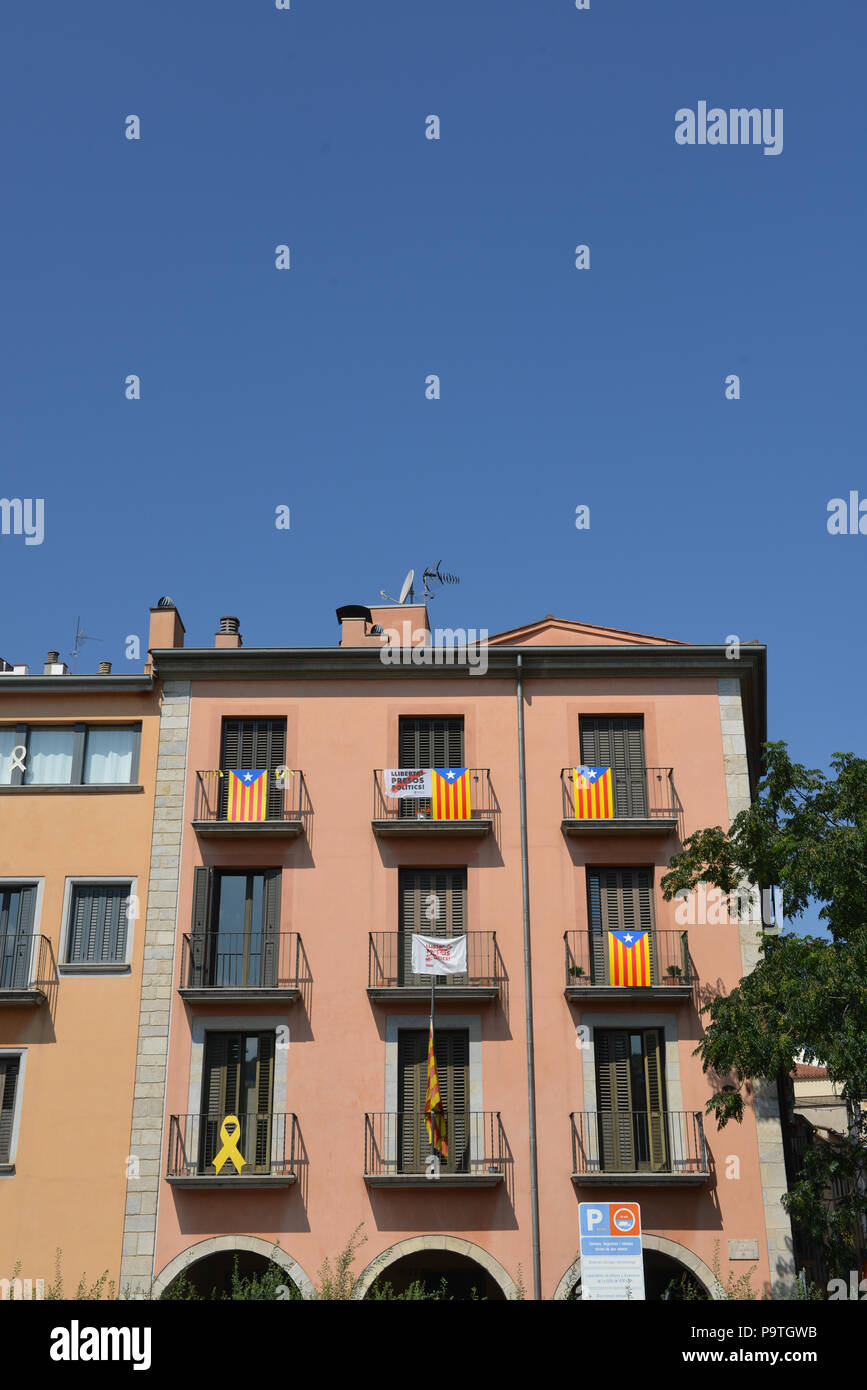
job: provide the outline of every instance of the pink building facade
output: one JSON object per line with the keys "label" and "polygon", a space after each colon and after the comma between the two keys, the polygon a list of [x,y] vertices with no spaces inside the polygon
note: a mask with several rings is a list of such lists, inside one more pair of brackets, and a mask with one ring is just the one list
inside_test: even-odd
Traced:
{"label": "pink building facade", "polygon": [[[786,1179],[775,1089],[759,1088],[741,1125],[718,1131],[702,1113],[713,1084],[693,1054],[701,1033],[699,1006],[754,965],[761,922],[709,919],[702,903],[665,903],[659,881],[684,837],[706,825],[727,825],[754,791],[765,724],[765,649],[747,645],[733,661],[722,646],[696,646],[550,618],[489,639],[484,663],[384,660],[382,629],[409,618],[419,641],[428,627],[424,608],[343,608],[338,648],[244,648],[236,620],[224,618],[212,648],[186,648],[178,615],[156,614],[150,657],[164,694],[131,1147],[140,1160],[128,1184],[121,1282],[126,1291],[164,1290],[182,1273],[205,1290],[221,1286],[236,1253],[242,1270],[260,1269],[271,1255],[303,1294],[360,1225],[357,1297],[378,1278],[399,1290],[411,1279],[446,1280],[455,1296],[580,1298],[579,1201],[633,1201],[641,1205],[647,1298],[683,1275],[713,1295],[715,1262],[723,1282],[754,1267],[757,1289],[791,1276],[791,1229],[780,1202]],[[436,1052],[447,1122],[449,1155],[433,1163],[423,1116],[431,981],[412,972],[411,933],[467,938],[467,972],[436,981]],[[384,769],[450,768],[469,792],[469,816],[438,819],[430,799],[389,797]],[[593,814],[573,779],[575,766],[610,767],[607,815]],[[268,773],[261,807],[234,810],[234,770]],[[646,957],[613,959],[612,934],[646,936]]]}

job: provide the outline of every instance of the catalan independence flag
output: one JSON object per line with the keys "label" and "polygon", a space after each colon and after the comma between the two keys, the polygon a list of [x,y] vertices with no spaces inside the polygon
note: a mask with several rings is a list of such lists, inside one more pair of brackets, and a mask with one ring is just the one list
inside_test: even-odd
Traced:
{"label": "catalan independence flag", "polygon": [[576,819],[613,819],[614,811],[612,773],[611,767],[597,767],[582,766],[573,768],[574,796],[574,814]]}
{"label": "catalan independence flag", "polygon": [[649,987],[651,984],[650,939],[648,931],[617,930],[608,932],[609,964],[609,978],[611,986]]}
{"label": "catalan independence flag", "polygon": [[450,768],[448,769],[433,769],[432,786],[432,818],[439,820],[461,820],[471,818],[470,797],[470,777],[469,770],[464,768]]}
{"label": "catalan independence flag", "polygon": [[228,783],[227,820],[238,822],[262,821],[266,819],[267,805],[267,772],[263,770],[235,770],[226,772]]}
{"label": "catalan independence flag", "polygon": [[442,1104],[440,1093],[434,1046],[433,1018],[431,1017],[429,1037],[427,1081],[427,1087],[425,1103],[425,1119],[428,1139],[434,1152],[439,1154],[444,1161],[448,1158],[448,1152],[445,1115]]}

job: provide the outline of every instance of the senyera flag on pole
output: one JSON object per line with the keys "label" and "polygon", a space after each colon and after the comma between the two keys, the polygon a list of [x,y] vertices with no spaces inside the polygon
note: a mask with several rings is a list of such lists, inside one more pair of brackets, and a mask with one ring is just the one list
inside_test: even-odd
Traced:
{"label": "senyera flag on pole", "polygon": [[443,1160],[447,1160],[448,1152],[445,1115],[441,1100],[435,1054],[433,1018],[430,1020],[427,1078],[427,1087],[425,1103],[425,1117],[428,1139],[434,1152],[438,1154]]}
{"label": "senyera flag on pole", "polygon": [[262,821],[266,818],[267,808],[267,770],[233,770],[227,772],[228,783],[227,820],[238,822]]}
{"label": "senyera flag on pole", "polygon": [[599,767],[582,766],[573,768],[574,798],[574,819],[608,819],[614,816],[613,792],[611,767]]}

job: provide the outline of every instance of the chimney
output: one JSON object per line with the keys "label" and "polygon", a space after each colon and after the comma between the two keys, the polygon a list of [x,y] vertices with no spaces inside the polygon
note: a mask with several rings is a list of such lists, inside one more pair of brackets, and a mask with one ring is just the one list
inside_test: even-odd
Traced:
{"label": "chimney", "polygon": [[215,648],[240,648],[242,644],[239,619],[234,616],[222,616],[219,621],[219,630],[215,635]]}
{"label": "chimney", "polygon": [[430,631],[425,603],[381,606],[370,608],[359,605],[347,605],[337,610],[337,617],[341,625],[341,646],[356,647],[381,647],[390,641],[396,646],[420,646],[429,642]]}
{"label": "chimney", "polygon": [[13,666],[13,674],[18,675],[29,675],[29,666],[22,664]]}
{"label": "chimney", "polygon": [[46,656],[46,660],[43,667],[43,674],[52,675],[63,675],[67,674],[67,664],[59,661],[59,653],[56,651],[49,651]]}
{"label": "chimney", "polygon": [[111,673],[112,667],[112,663],[109,661],[101,661],[99,664],[99,675],[107,675]]}
{"label": "chimney", "polygon": [[[185,629],[172,599],[164,596],[158,602],[158,606],[150,608],[150,621],[148,641],[148,652],[158,649],[183,647]],[[152,674],[153,666],[151,661],[147,661],[144,668],[145,674]]]}

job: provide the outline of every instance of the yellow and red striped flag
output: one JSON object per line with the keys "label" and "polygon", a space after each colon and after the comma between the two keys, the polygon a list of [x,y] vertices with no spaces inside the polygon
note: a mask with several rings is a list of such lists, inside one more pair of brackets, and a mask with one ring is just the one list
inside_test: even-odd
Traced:
{"label": "yellow and red striped flag", "polygon": [[650,939],[648,931],[617,930],[608,932],[609,959],[609,978],[611,986],[649,987],[651,983],[651,972],[649,943]]}
{"label": "yellow and red striped flag", "polygon": [[573,768],[574,796],[574,815],[576,819],[606,819],[613,818],[614,808],[611,767],[597,767],[581,766]]}
{"label": "yellow and red striped flag", "polygon": [[460,768],[432,769],[432,818],[439,820],[459,820],[471,818],[470,795],[470,775],[468,769]]}
{"label": "yellow and red striped flag", "polygon": [[267,772],[263,770],[236,770],[227,772],[228,784],[228,794],[226,820],[231,821],[262,821],[266,818],[267,808]]}
{"label": "yellow and red striped flag", "polygon": [[439,1154],[443,1160],[447,1160],[448,1152],[445,1115],[442,1104],[440,1093],[434,1046],[433,1018],[431,1018],[429,1037],[427,1080],[427,1087],[425,1103],[425,1119],[428,1139],[434,1152]]}

